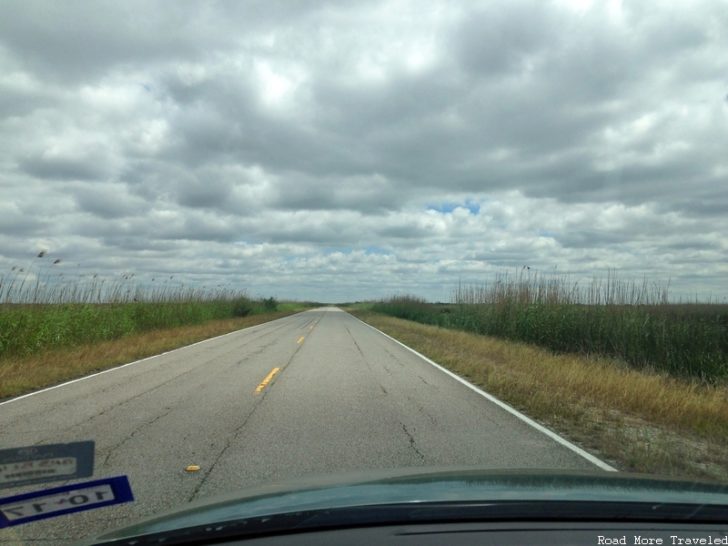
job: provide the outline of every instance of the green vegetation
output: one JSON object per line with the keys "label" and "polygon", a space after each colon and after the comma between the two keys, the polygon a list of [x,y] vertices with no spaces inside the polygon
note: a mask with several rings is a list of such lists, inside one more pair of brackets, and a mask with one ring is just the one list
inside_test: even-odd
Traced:
{"label": "green vegetation", "polygon": [[669,304],[667,288],[619,281],[611,277],[604,283],[596,281],[583,290],[564,277],[543,279],[531,274],[512,278],[502,276],[492,285],[457,289],[453,304],[433,304],[412,296],[394,297],[373,305],[374,311],[417,322],[531,343],[559,352],[574,352],[584,354],[598,354],[617,358],[638,369],[653,369],[678,377],[692,377],[709,383],[728,379],[728,305],[710,304]]}
{"label": "green vegetation", "polygon": [[143,302],[92,304],[0,305],[0,356],[26,355],[43,350],[113,339],[154,329],[201,323],[210,320],[245,316],[255,313],[261,306],[242,297],[232,299],[179,301],[175,302]]}
{"label": "green vegetation", "polygon": [[[172,277],[145,286],[134,282],[133,275],[127,274],[111,280],[94,277],[69,279],[57,274],[51,276],[49,270],[43,274],[16,268],[10,274],[0,278],[0,359],[28,356],[39,352],[121,338],[153,330],[200,324],[210,321],[276,312],[280,303],[274,298],[255,300],[238,290],[222,287],[213,290],[190,287],[174,282]],[[291,304],[286,304],[286,311],[293,311]]]}

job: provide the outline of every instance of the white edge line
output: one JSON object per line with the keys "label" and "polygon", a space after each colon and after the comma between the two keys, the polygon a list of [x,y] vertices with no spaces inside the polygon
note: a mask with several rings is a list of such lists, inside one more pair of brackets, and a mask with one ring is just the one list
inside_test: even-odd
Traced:
{"label": "white edge line", "polygon": [[288,318],[307,311],[301,311],[301,312],[251,326],[206,339],[187,345],[127,363],[98,372],[71,380],[39,390],[35,391],[0,402],[0,406],[24,399],[28,397],[46,392],[88,379],[119,370],[123,368],[137,364],[204,343],[212,341],[244,331],[270,324]]}
{"label": "white edge line", "polygon": [[565,439],[554,432],[536,422],[514,408],[449,370],[440,365],[417,351],[369,324],[354,316],[350,315],[351,316],[399,345],[414,354],[441,371],[511,414],[565,447],[576,453],[601,469],[612,472],[617,472],[617,469],[613,467]]}

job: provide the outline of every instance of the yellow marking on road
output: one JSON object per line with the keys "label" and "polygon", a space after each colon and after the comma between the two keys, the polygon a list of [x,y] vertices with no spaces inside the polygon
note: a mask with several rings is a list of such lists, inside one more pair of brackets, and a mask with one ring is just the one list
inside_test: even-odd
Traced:
{"label": "yellow marking on road", "polygon": [[301,336],[297,341],[298,344],[304,343],[303,342],[305,338],[305,336]]}
{"label": "yellow marking on road", "polygon": [[257,387],[255,390],[255,394],[260,394],[263,390],[270,382],[273,378],[280,370],[280,368],[273,368],[269,373]]}

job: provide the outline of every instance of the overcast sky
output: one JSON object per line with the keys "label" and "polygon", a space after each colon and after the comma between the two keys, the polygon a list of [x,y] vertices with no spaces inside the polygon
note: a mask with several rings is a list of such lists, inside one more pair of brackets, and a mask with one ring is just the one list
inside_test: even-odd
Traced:
{"label": "overcast sky", "polygon": [[568,273],[577,278],[605,275],[611,267],[623,278],[670,279],[676,292],[725,296],[728,273],[728,1],[624,1],[384,2],[324,1],[106,2],[3,1],[0,22],[0,269],[29,265],[42,249],[64,275],[133,273],[142,280],[165,274],[189,283],[230,283],[254,294],[344,302],[405,292],[447,301],[455,284],[486,281],[496,273],[523,269]]}

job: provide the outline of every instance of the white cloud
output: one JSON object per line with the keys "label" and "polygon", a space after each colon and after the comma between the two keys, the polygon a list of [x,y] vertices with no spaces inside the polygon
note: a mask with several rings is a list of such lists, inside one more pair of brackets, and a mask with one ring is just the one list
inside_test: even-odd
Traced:
{"label": "white cloud", "polygon": [[408,291],[443,300],[457,281],[477,282],[504,268],[530,267],[588,277],[616,267],[626,277],[670,278],[678,291],[720,294],[728,260],[725,144],[728,140],[727,15],[716,3],[519,1],[497,4],[414,2],[287,4],[191,4],[96,3],[93,10],[19,2],[7,8],[0,29],[0,266],[12,267],[45,248],[69,270],[109,274],[135,270],[141,277],[164,273],[195,282],[237,284],[258,293],[325,300],[361,299]]}

